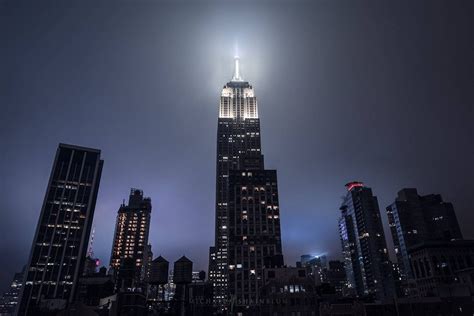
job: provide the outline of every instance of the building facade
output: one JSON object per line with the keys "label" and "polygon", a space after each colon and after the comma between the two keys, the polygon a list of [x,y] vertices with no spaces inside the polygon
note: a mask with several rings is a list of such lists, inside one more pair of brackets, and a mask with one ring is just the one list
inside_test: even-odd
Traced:
{"label": "building facade", "polygon": [[60,144],[57,151],[37,227],[26,271],[25,283],[19,308],[19,315],[38,315],[40,306],[45,304],[46,300],[55,300],[59,306],[65,306],[73,300],[79,277],[82,275],[88,245],[103,164],[100,158],[100,150],[64,144]]}
{"label": "building facade", "polygon": [[435,194],[420,196],[416,189],[408,188],[399,191],[395,202],[388,206],[386,209],[392,236],[394,243],[394,247],[399,265],[402,280],[413,279],[413,272],[410,266],[409,257],[409,248],[426,241],[461,239],[463,238],[452,204],[443,201],[441,195]]}
{"label": "building facade", "polygon": [[360,182],[352,182],[345,185],[348,191],[340,208],[341,212],[341,216],[339,220],[339,227],[344,259],[344,264],[347,276],[349,286],[354,289],[359,296],[371,295],[380,300],[391,298],[394,293],[394,283],[392,275],[391,264],[389,260],[387,247],[377,199],[372,193],[372,190]]}
{"label": "building facade", "polygon": [[257,312],[251,315],[273,316],[274,315],[289,315],[312,316],[317,315],[318,297],[317,288],[312,277],[307,272],[306,268],[284,267],[279,268],[266,268],[263,272],[263,279],[264,285],[260,291],[259,305],[257,308]]}
{"label": "building facade", "polygon": [[236,299],[243,304],[250,306],[256,304],[259,298],[259,290],[263,283],[263,267],[279,267],[283,266],[282,252],[277,179],[275,170],[254,170],[250,171],[231,171],[229,185],[230,190],[229,194],[228,247],[228,288],[230,297]]}
{"label": "building facade", "polygon": [[[215,244],[210,250],[209,278],[214,288],[214,303],[219,306],[226,306],[231,292],[244,293],[237,289],[240,285],[255,294],[253,286],[245,281],[237,283],[238,274],[246,275],[254,272],[250,271],[263,268],[263,257],[272,254],[281,255],[281,249],[276,171],[264,170],[264,160],[261,150],[260,127],[256,97],[252,86],[239,75],[239,59],[235,58],[234,78],[223,87],[220,100],[217,137]],[[229,280],[231,265],[233,280]],[[259,273],[255,272],[255,278],[260,278]]]}
{"label": "building facade", "polygon": [[132,188],[130,193],[128,205],[122,204],[118,211],[110,264],[115,276],[117,289],[127,290],[127,288],[140,287],[146,275],[147,270],[148,250],[149,252],[148,240],[152,206],[151,199],[143,196],[143,191],[138,189]]}
{"label": "building facade", "polygon": [[335,291],[338,295],[342,296],[346,295],[347,289],[347,279],[345,270],[344,266],[344,262],[337,260],[332,260],[334,261],[329,261],[328,268],[325,272],[325,278],[328,283],[333,287],[334,287]]}
{"label": "building facade", "polygon": [[471,296],[469,287],[462,284],[459,275],[463,271],[474,268],[474,240],[453,240],[451,241],[427,241],[410,248],[409,252],[410,266],[412,267],[413,277],[415,281],[419,296],[425,297],[440,296]]}

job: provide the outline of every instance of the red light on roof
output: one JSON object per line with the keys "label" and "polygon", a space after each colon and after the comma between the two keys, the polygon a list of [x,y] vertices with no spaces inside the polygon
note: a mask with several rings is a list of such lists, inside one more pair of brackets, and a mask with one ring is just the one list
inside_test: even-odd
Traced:
{"label": "red light on roof", "polygon": [[98,259],[97,258],[95,262],[96,266],[99,266],[100,264],[100,260]]}
{"label": "red light on roof", "polygon": [[350,182],[345,185],[348,191],[351,191],[353,188],[358,187],[362,187],[365,185],[361,182],[355,181],[351,182]]}

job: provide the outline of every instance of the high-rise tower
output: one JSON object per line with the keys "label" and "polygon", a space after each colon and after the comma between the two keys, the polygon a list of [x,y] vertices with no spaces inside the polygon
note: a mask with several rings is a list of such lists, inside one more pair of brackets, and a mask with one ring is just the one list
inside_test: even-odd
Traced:
{"label": "high-rise tower", "polygon": [[394,293],[394,285],[384,232],[377,198],[373,194],[371,189],[365,186],[360,182],[352,182],[345,185],[348,191],[340,208],[341,212],[341,216],[339,220],[339,227],[345,266],[348,282],[351,288],[355,289],[359,296],[371,295],[380,300],[391,298]]}
{"label": "high-rise tower", "polygon": [[409,249],[414,246],[422,242],[458,239],[463,239],[463,238],[452,203],[444,202],[440,194],[433,194],[420,196],[415,188],[405,188],[398,192],[398,195],[394,202],[386,208],[388,218],[393,240],[398,263],[399,265],[402,279],[409,279],[413,278],[413,272],[410,265],[409,254]]}
{"label": "high-rise tower", "polygon": [[60,144],[56,154],[34,238],[26,273],[24,286],[19,307],[18,315],[40,315],[40,305],[48,306],[47,301],[53,298],[57,307],[64,307],[74,299],[75,289],[83,270],[93,218],[103,163],[100,157],[100,150],[64,144]]}
{"label": "high-rise tower", "polygon": [[122,204],[118,211],[110,264],[111,268],[113,268],[116,279],[116,288],[125,290],[131,287],[138,287],[144,279],[145,272],[148,253],[148,242],[151,212],[152,207],[150,198],[144,197],[142,190],[132,188],[130,193],[128,205]]}
{"label": "high-rise tower", "polygon": [[[217,137],[215,243],[210,252],[209,275],[214,287],[214,302],[223,307],[230,294],[247,298],[257,292],[258,281],[248,284],[250,274],[256,280],[261,280],[261,270],[265,264],[264,259],[270,265],[269,257],[281,257],[280,225],[279,216],[276,171],[264,169],[264,159],[261,151],[260,126],[257,103],[253,88],[248,82],[243,80],[239,68],[239,58],[236,56],[232,80],[223,87],[220,100]],[[240,290],[240,287],[249,289],[248,291]],[[236,281],[239,277],[242,281]]]}

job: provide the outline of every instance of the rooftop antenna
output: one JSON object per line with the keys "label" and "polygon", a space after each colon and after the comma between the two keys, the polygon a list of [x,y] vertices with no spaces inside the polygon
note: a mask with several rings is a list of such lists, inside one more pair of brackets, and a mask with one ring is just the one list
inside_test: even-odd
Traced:
{"label": "rooftop antenna", "polygon": [[236,55],[234,58],[234,73],[232,79],[232,81],[242,81],[242,79],[240,75],[239,64],[239,60],[241,59]]}

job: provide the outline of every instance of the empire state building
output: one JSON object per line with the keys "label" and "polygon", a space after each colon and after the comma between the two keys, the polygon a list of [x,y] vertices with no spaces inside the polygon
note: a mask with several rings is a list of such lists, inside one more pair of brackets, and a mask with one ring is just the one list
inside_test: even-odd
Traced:
{"label": "empire state building", "polygon": [[214,287],[214,303],[224,309],[234,300],[248,306],[257,303],[260,288],[263,284],[263,268],[283,266],[280,224],[280,217],[276,170],[264,170],[264,159],[261,148],[260,125],[257,102],[253,87],[241,77],[239,67],[239,58],[236,56],[232,80],[223,87],[220,100],[217,137],[216,200],[215,233],[215,246],[210,248],[209,277]]}

